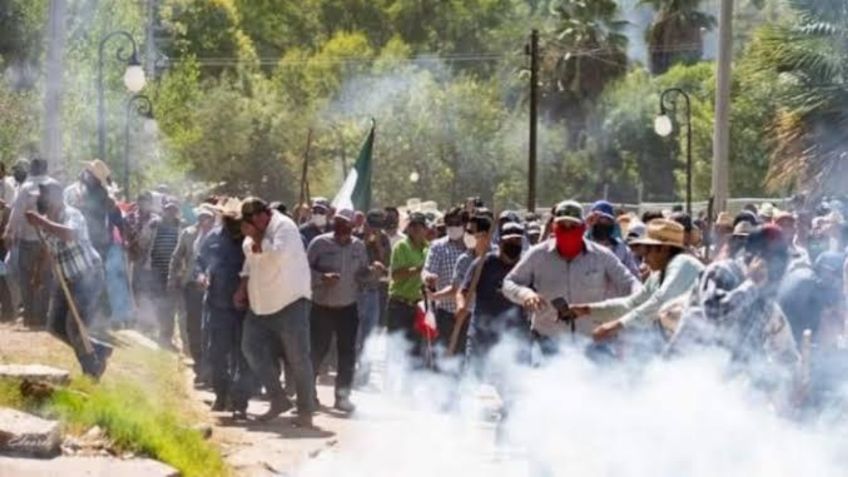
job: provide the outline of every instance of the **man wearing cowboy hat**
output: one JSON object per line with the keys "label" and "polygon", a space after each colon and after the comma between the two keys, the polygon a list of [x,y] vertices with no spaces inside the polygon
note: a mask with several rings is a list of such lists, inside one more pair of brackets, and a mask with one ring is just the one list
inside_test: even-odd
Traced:
{"label": "man wearing cowboy hat", "polygon": [[610,320],[595,329],[593,335],[596,340],[601,340],[611,337],[623,328],[633,326],[646,328],[658,319],[661,307],[689,293],[697,283],[698,277],[704,267],[694,256],[685,253],[684,227],[677,222],[667,219],[655,219],[648,224],[645,236],[630,242],[643,247],[643,259],[650,269],[651,274],[641,290],[631,296],[606,300],[592,304],[572,306],[572,310],[579,316],[592,315],[602,320]]}
{"label": "man wearing cowboy hat", "polygon": [[255,379],[241,349],[242,330],[246,311],[244,307],[237,307],[232,298],[241,283],[240,275],[245,259],[242,244],[244,237],[241,231],[240,200],[229,199],[223,204],[216,207],[222,216],[221,223],[212,230],[202,244],[195,265],[195,281],[205,294],[204,305],[206,333],[208,337],[208,348],[204,350],[204,359],[209,367],[212,387],[216,397],[211,409],[216,412],[224,411],[230,404],[235,419],[246,420],[248,402]]}
{"label": "man wearing cowboy hat", "polygon": [[84,168],[80,173],[77,181],[67,187],[64,192],[65,203],[79,210],[85,216],[91,242],[101,257],[105,257],[112,242],[112,224],[110,218],[111,214],[116,211],[117,207],[107,188],[109,186],[111,173],[107,165],[101,159],[96,159],[85,164]]}

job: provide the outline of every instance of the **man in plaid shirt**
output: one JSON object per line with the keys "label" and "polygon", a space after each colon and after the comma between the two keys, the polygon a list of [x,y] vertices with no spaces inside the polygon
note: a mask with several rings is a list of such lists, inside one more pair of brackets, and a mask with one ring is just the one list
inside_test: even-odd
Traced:
{"label": "man in plaid shirt", "polygon": [[456,264],[467,249],[463,241],[467,216],[461,208],[454,208],[445,215],[445,221],[447,236],[438,239],[431,243],[429,251],[422,274],[422,279],[431,293],[430,298],[436,301],[436,317],[438,333],[438,344],[444,347],[448,345],[453,328],[456,309],[453,276]]}
{"label": "man in plaid shirt", "polygon": [[760,365],[766,362],[780,363],[790,367],[798,361],[799,357],[790,325],[776,301],[776,293],[789,261],[788,243],[779,228],[773,225],[768,225],[752,233],[747,240],[744,259],[725,260],[713,263],[703,273],[698,288],[693,292],[689,309],[685,312],[668,348],[667,352],[680,352],[698,345],[717,345],[726,349],[731,353],[731,360],[734,365]]}
{"label": "man in plaid shirt", "polygon": [[26,211],[26,221],[36,229],[39,236],[43,237],[49,252],[57,264],[70,294],[69,298],[61,286],[54,287],[48,325],[49,330],[61,340],[73,348],[84,373],[96,379],[100,377],[106,369],[107,361],[113,349],[104,343],[91,339],[93,351],[87,352],[81,332],[74,317],[69,315],[70,309],[68,298],[74,300],[82,322],[88,324],[96,311],[99,298],[104,286],[104,272],[101,259],[89,240],[88,231],[85,220],[80,211],[64,204],[62,187],[56,182],[38,186],[37,211]]}

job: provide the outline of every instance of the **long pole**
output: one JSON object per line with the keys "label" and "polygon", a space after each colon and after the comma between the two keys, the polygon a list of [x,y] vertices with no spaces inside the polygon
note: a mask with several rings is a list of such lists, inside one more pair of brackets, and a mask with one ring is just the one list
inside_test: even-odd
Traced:
{"label": "long pole", "polygon": [[137,114],[150,118],[153,116],[153,109],[151,100],[147,96],[137,94],[129,98],[126,104],[125,129],[124,134],[125,140],[124,157],[123,186],[125,196],[127,201],[131,201],[130,186],[130,123],[132,107],[134,103],[138,103],[136,110]]}
{"label": "long pole", "polygon": [[137,45],[131,34],[125,31],[119,30],[106,35],[101,41],[98,50],[97,85],[97,126],[98,148],[98,158],[106,162],[105,151],[105,109],[104,98],[103,75],[105,44],[112,38],[116,36],[122,36],[128,40],[132,47],[131,55],[127,56],[123,54],[124,50],[123,47],[118,48],[117,53],[117,57],[119,61],[128,62],[137,58]]}
{"label": "long pole", "polygon": [[305,205],[309,198],[308,181],[308,170],[309,154],[311,146],[313,132],[311,128],[308,131],[306,148],[304,154],[301,179],[299,199],[296,213],[296,217],[298,224],[301,218],[301,210],[303,205]]}
{"label": "long pole", "polygon": [[530,56],[530,109],[529,113],[530,119],[529,129],[528,186],[527,209],[530,213],[536,210],[537,164],[537,152],[538,96],[538,30],[533,29],[531,33],[530,44],[527,52]]}
{"label": "long pole", "polygon": [[719,13],[718,52],[716,82],[715,117],[715,125],[713,143],[713,155],[712,188],[715,208],[717,212],[725,211],[729,192],[728,181],[729,157],[730,111],[731,64],[732,58],[732,24],[733,0],[721,0]]}

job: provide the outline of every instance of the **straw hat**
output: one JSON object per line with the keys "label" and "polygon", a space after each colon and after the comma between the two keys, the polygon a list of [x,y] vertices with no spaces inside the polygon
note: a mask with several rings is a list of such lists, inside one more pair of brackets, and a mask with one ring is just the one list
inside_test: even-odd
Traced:
{"label": "straw hat", "polygon": [[633,240],[630,244],[639,245],[665,245],[680,248],[684,248],[684,227],[676,221],[658,218],[651,221],[647,226],[646,232],[644,237]]}
{"label": "straw hat", "polygon": [[733,227],[733,218],[729,212],[719,212],[716,222],[716,226],[721,226],[731,228]]}
{"label": "straw hat", "polygon": [[213,207],[223,216],[235,218],[240,218],[241,216],[242,201],[239,199],[234,197],[230,197]]}
{"label": "straw hat", "polygon": [[756,226],[747,221],[740,221],[734,228],[732,236],[742,237],[746,237],[756,230]]}
{"label": "straw hat", "polygon": [[85,163],[85,170],[92,174],[96,178],[98,179],[101,184],[105,186],[107,182],[107,180],[111,174],[111,172],[107,165],[100,159],[95,159],[95,160]]}

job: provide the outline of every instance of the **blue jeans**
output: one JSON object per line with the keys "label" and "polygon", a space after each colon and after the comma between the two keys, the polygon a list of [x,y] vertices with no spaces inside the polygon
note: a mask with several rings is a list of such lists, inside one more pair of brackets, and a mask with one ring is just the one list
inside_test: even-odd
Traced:
{"label": "blue jeans", "polygon": [[212,387],[217,397],[224,398],[229,397],[237,411],[246,409],[253,386],[253,376],[240,347],[245,312],[229,308],[224,308],[206,305],[206,310],[208,319],[207,330],[209,341],[209,346],[205,353],[207,361],[211,369]]}
{"label": "blue jeans", "polygon": [[111,318],[115,323],[126,324],[130,321],[133,311],[132,301],[130,293],[124,251],[120,245],[112,244],[104,258],[106,278],[106,290],[111,311]]}
{"label": "blue jeans", "polygon": [[[106,355],[112,351],[110,346],[93,338],[89,338],[94,351],[90,353],[86,351],[80,330],[75,319],[72,315],[67,299],[61,286],[55,286],[48,322],[48,330],[62,341],[69,345],[74,351],[84,373],[94,377],[98,375]],[[72,280],[66,280],[72,298],[76,304],[82,323],[87,325],[95,315],[104,285],[104,276],[102,267],[98,264],[91,270]]]}
{"label": "blue jeans", "polygon": [[282,349],[286,360],[292,369],[296,386],[298,412],[303,415],[310,414],[314,411],[315,398],[313,384],[313,367],[310,354],[310,302],[306,299],[299,299],[275,313],[268,315],[257,315],[249,311],[244,323],[242,341],[242,350],[251,369],[272,399],[286,399],[280,380],[280,369],[277,350]]}

